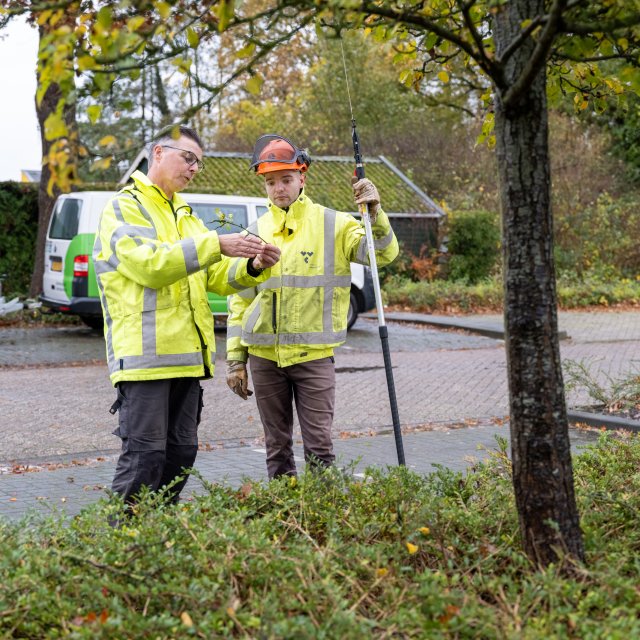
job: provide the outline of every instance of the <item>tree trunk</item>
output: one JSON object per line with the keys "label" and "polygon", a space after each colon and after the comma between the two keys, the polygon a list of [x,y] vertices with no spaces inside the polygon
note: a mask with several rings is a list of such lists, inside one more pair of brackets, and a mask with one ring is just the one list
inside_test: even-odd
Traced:
{"label": "tree trunk", "polygon": [[[525,551],[536,564],[546,566],[566,553],[574,559],[584,561],[584,552],[574,491],[569,435],[557,327],[557,300],[553,251],[553,223],[551,205],[545,65],[541,66],[529,87],[518,97],[505,104],[506,89],[512,87],[530,58],[535,42],[531,40],[518,50],[506,65],[504,86],[496,91],[495,129],[502,216],[505,301],[505,325],[510,401],[510,423],[514,490]],[[520,31],[522,22],[544,12],[544,0],[513,0],[500,11],[496,19],[496,43],[498,55]]]}
{"label": "tree trunk", "polygon": [[[52,168],[49,161],[52,148],[56,144],[60,145],[60,140],[47,140],[45,129],[45,121],[50,114],[55,113],[60,100],[64,99],[63,116],[69,133],[68,137],[64,142],[64,149],[67,154],[64,171],[68,179],[72,182],[77,179],[78,145],[78,134],[76,118],[75,99],[71,94],[64,95],[59,84],[51,82],[40,103],[36,102],[36,111],[39,124],[42,150],[42,169],[38,195],[38,226],[33,271],[30,286],[29,296],[35,297],[42,292],[42,280],[44,268],[44,250],[47,231],[56,198],[62,192],[58,184],[54,180],[49,191],[49,185],[52,173]],[[47,27],[45,23],[40,29],[40,40],[41,44]],[[40,73],[38,69],[37,76],[38,87],[40,84]]]}
{"label": "tree trunk", "polygon": [[44,250],[47,230],[55,201],[61,192],[58,186],[54,184],[50,194],[47,188],[51,177],[51,170],[47,160],[52,142],[46,139],[44,132],[44,123],[49,114],[55,111],[60,92],[58,84],[51,84],[39,105],[36,101],[36,109],[40,130],[42,154],[43,162],[38,194],[38,227],[33,272],[30,287],[30,296],[35,297],[42,292],[42,282],[44,267]]}

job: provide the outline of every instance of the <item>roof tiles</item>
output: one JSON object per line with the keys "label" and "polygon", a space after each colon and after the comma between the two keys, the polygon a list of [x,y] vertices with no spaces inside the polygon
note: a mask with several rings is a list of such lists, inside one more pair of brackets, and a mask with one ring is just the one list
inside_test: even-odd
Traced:
{"label": "roof tiles", "polygon": [[[263,197],[265,194],[262,179],[249,170],[250,154],[230,153],[206,153],[205,158],[205,168],[201,173],[197,174],[189,186],[187,191]],[[367,177],[376,185],[380,193],[383,207],[389,213],[415,213],[443,215],[441,209],[403,174],[387,160],[382,157],[364,159]],[[354,159],[347,157],[322,156],[314,158],[309,170],[306,191],[311,199],[326,206],[343,211],[356,211],[351,186],[351,178],[354,167]]]}

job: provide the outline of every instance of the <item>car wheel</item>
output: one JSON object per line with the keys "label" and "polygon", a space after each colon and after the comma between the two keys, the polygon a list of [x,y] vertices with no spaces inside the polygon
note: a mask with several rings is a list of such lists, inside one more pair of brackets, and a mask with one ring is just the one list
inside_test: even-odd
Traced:
{"label": "car wheel", "polygon": [[347,318],[347,329],[350,329],[356,321],[358,317],[359,307],[357,298],[353,291],[350,294],[350,300]]}

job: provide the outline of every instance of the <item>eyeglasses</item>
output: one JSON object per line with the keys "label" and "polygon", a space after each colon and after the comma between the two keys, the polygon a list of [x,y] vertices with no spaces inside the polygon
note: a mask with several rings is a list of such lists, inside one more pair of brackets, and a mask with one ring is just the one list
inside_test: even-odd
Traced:
{"label": "eyeglasses", "polygon": [[182,156],[185,161],[189,167],[194,166],[192,165],[197,164],[197,169],[199,172],[203,170],[204,166],[204,162],[197,157],[195,153],[174,146],[168,145],[160,145],[164,148],[169,148],[183,152]]}

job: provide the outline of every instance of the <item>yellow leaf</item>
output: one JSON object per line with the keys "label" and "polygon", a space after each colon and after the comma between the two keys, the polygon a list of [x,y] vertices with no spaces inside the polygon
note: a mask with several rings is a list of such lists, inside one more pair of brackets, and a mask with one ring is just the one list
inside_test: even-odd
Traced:
{"label": "yellow leaf", "polygon": [[106,6],[102,6],[98,11],[96,18],[97,22],[103,30],[107,30],[111,28],[112,22],[112,12],[110,8]]}
{"label": "yellow leaf", "polygon": [[388,569],[384,568],[378,568],[376,571],[376,576],[379,578],[381,578],[387,575],[388,573]]}
{"label": "yellow leaf", "polygon": [[254,95],[259,95],[263,82],[263,78],[258,75],[254,75],[247,81],[245,86],[248,92]]}
{"label": "yellow leaf", "polygon": [[108,135],[106,136],[105,136],[100,140],[98,144],[101,146],[111,146],[115,145],[117,141],[114,135]]}
{"label": "yellow leaf", "polygon": [[67,127],[60,112],[50,113],[45,122],[45,138],[48,140],[54,140],[67,135]]}
{"label": "yellow leaf", "polygon": [[426,536],[429,535],[430,531],[429,527],[421,527],[419,530],[422,534]]}
{"label": "yellow leaf", "polygon": [[408,551],[411,555],[415,554],[419,549],[419,547],[409,542],[406,542],[406,547]]}
{"label": "yellow leaf", "polygon": [[401,83],[406,86],[410,86],[412,82],[413,78],[413,74],[412,70],[408,69],[405,69],[400,73],[399,78],[400,83]]}
{"label": "yellow leaf", "polygon": [[188,43],[191,48],[195,48],[198,46],[200,39],[196,32],[193,28],[189,27],[187,30],[187,39]]}
{"label": "yellow leaf", "polygon": [[[110,157],[106,157],[100,159],[93,162],[90,168],[90,171],[94,171],[102,169],[107,169],[110,167],[112,158]],[[137,535],[137,531],[136,533],[132,535]]]}
{"label": "yellow leaf", "polygon": [[190,615],[185,611],[181,613],[180,617],[183,624],[188,627],[193,627],[193,621]]}
{"label": "yellow leaf", "polygon": [[138,30],[140,26],[142,26],[145,22],[145,18],[141,16],[135,16],[127,20],[127,26],[130,32],[134,32]]}
{"label": "yellow leaf", "polygon": [[37,19],[37,22],[40,26],[46,23],[54,11],[50,10],[46,10],[39,14],[39,15]]}
{"label": "yellow leaf", "polygon": [[249,43],[249,44],[236,52],[235,55],[238,58],[246,58],[251,56],[255,50],[256,47],[254,43]]}
{"label": "yellow leaf", "polygon": [[448,83],[449,81],[449,75],[446,71],[443,71],[439,72],[437,77],[444,83]]}
{"label": "yellow leaf", "polygon": [[83,55],[79,56],[77,60],[78,70],[83,71],[90,69],[95,68],[97,65],[94,59],[89,55]]}
{"label": "yellow leaf", "polygon": [[169,16],[171,11],[171,7],[169,3],[165,2],[158,2],[156,6],[160,15],[163,19],[167,19]]}
{"label": "yellow leaf", "polygon": [[95,124],[100,116],[101,115],[102,107],[101,105],[90,105],[87,109],[87,114],[92,124]]}

